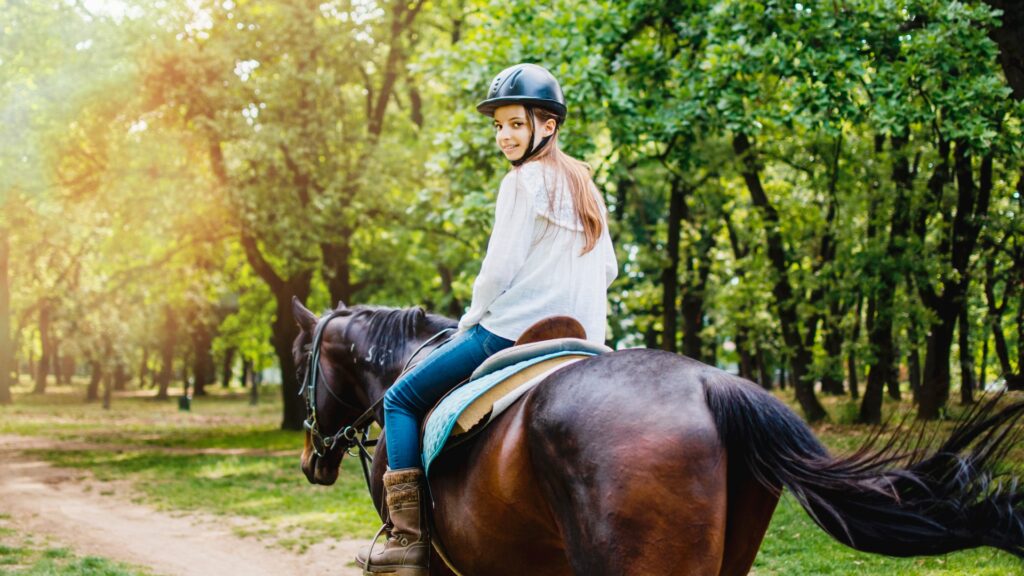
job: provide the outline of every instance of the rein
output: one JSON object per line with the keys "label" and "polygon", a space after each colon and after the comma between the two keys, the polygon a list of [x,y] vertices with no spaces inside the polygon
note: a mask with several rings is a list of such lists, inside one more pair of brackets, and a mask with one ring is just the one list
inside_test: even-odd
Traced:
{"label": "rein", "polygon": [[[323,436],[319,429],[316,407],[316,389],[318,381],[322,379],[322,371],[320,365],[320,350],[325,329],[329,321],[344,314],[345,310],[334,310],[319,321],[314,332],[314,337],[306,352],[307,368],[304,380],[299,392],[299,396],[305,396],[307,408],[307,417],[303,425],[310,434],[313,453],[321,459],[337,446],[351,456],[353,448],[357,448],[367,487],[371,487],[369,468],[373,459],[366,447],[377,446],[379,438],[369,438],[369,429],[375,418],[376,412],[383,401],[384,395],[379,398],[354,421],[331,436]],[[424,348],[444,335],[456,329],[446,328],[433,335],[416,349],[406,362],[396,381],[409,370],[411,363]],[[328,385],[324,388],[332,398],[343,407],[356,412],[359,408],[339,397]]]}

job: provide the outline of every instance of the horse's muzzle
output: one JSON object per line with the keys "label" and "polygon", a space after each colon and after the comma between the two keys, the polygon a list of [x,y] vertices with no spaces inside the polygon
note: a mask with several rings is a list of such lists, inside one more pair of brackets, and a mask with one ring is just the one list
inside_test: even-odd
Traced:
{"label": "horse's muzzle", "polygon": [[301,459],[301,468],[307,479],[311,484],[332,485],[336,482],[339,474],[340,464],[341,459],[334,454],[328,453],[322,458],[317,456],[313,451],[309,432],[307,430],[305,444]]}

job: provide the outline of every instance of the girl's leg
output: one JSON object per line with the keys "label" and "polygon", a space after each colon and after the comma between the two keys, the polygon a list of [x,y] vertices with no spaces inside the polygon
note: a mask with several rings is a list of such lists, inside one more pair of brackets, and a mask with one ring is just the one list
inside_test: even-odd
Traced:
{"label": "girl's leg", "polygon": [[422,418],[445,393],[466,378],[489,356],[512,345],[512,341],[494,335],[481,326],[477,325],[456,335],[453,340],[437,349],[424,360],[399,379],[387,392],[384,398],[385,428],[387,432],[387,447],[389,467],[393,470],[421,467],[419,429]]}

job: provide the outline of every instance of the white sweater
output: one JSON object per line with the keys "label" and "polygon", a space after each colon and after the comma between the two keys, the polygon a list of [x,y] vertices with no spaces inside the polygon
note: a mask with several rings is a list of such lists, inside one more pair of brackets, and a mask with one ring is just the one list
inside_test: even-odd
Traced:
{"label": "white sweater", "polygon": [[[618,273],[617,261],[608,231],[606,210],[601,235],[591,252],[581,255],[586,240],[582,226],[576,217],[566,182],[543,164],[535,161],[513,169],[502,180],[497,199],[494,224],[483,263],[474,284],[471,306],[458,323],[461,331],[478,323],[491,332],[506,339],[515,340],[533,323],[552,315],[566,315],[576,318],[585,328],[588,340],[604,344],[606,337],[607,289]],[[553,205],[549,200],[548,187],[553,189]]]}

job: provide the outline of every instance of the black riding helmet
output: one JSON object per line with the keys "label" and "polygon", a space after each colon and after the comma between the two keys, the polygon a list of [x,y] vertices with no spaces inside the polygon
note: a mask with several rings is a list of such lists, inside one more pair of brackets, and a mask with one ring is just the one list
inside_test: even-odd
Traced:
{"label": "black riding helmet", "polygon": [[507,68],[498,74],[491,83],[486,99],[477,105],[477,110],[488,116],[493,116],[495,109],[501,106],[511,104],[521,104],[525,106],[538,107],[552,111],[557,115],[559,125],[564,122],[567,112],[565,101],[560,85],[551,73],[543,67],[533,64],[524,63]]}
{"label": "black riding helmet", "polygon": [[520,165],[546,145],[551,136],[544,138],[538,147],[534,148],[532,135],[533,131],[532,108],[537,107],[553,112],[556,116],[558,127],[564,122],[567,112],[564,96],[558,82],[548,70],[535,64],[524,63],[507,68],[498,74],[492,82],[486,98],[477,105],[477,110],[483,114],[492,117],[497,108],[505,105],[520,104],[526,109],[531,129],[531,137],[528,149],[521,158],[511,162],[516,166]]}

